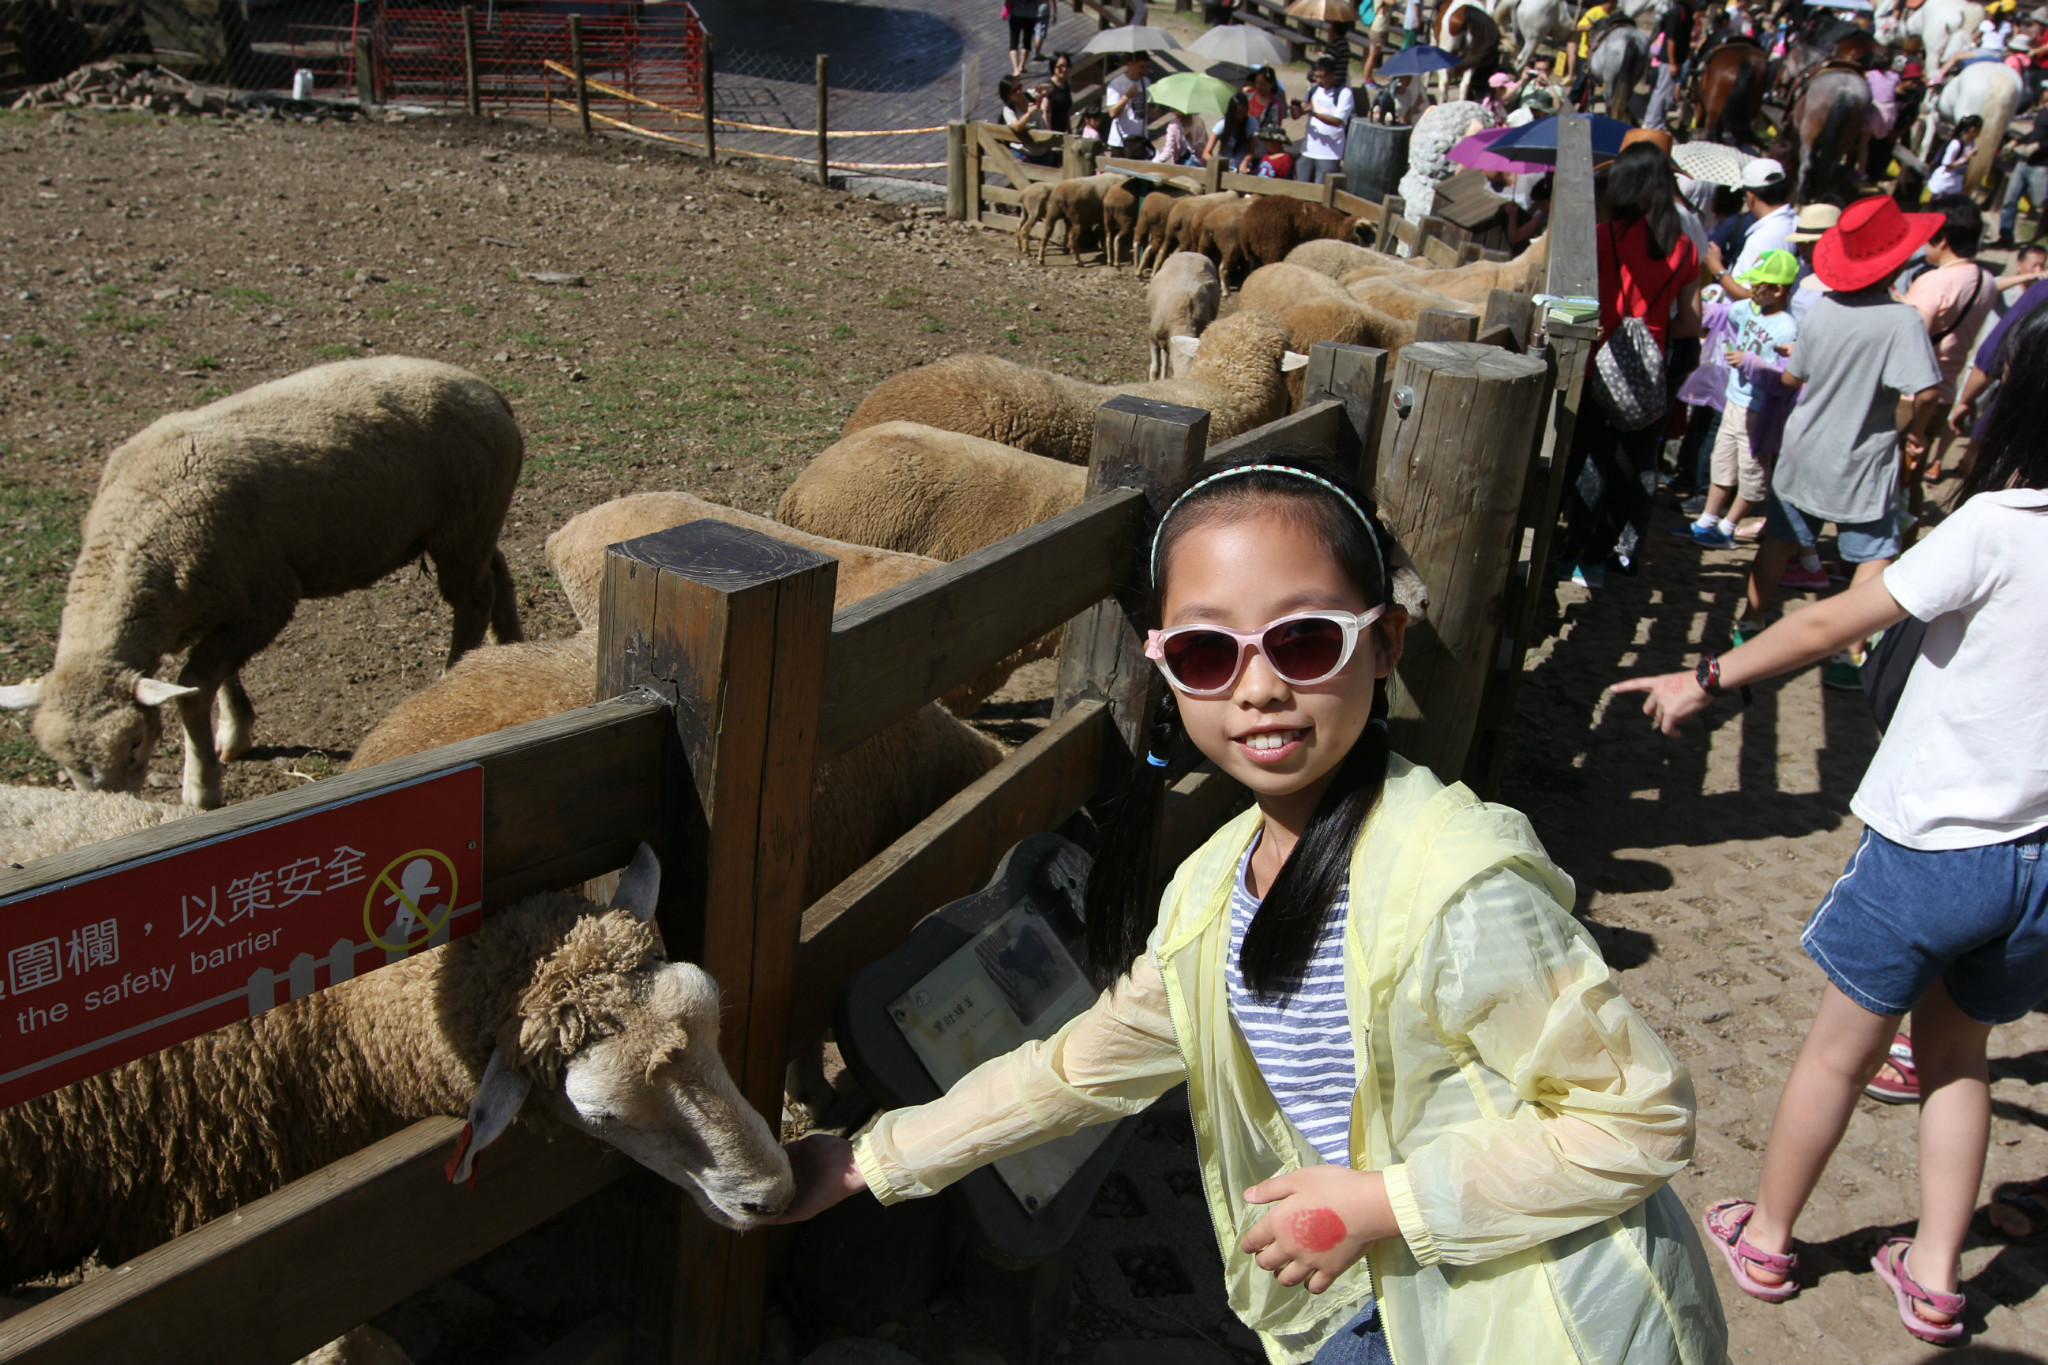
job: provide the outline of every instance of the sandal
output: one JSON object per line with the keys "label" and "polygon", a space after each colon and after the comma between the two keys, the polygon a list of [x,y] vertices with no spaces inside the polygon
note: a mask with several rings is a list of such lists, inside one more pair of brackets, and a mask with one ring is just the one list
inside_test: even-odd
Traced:
{"label": "sandal", "polygon": [[2006,1210],[2026,1219],[2030,1226],[2025,1233],[2014,1233],[1991,1216],[1988,1220],[1999,1237],[2013,1244],[2031,1244],[2048,1238],[2048,1176],[2029,1182],[2008,1182],[1995,1188],[1991,1204],[1993,1210]]}
{"label": "sandal", "polygon": [[[1755,1211],[1754,1201],[1734,1198],[1720,1201],[1710,1206],[1703,1215],[1702,1224],[1710,1241],[1720,1249],[1738,1286],[1751,1296],[1766,1302],[1784,1302],[1797,1294],[1799,1288],[1790,1277],[1797,1264],[1797,1255],[1769,1253],[1748,1245],[1742,1233]],[[1781,1283],[1771,1284],[1754,1279],[1747,1270],[1748,1263],[1784,1277]]]}
{"label": "sandal", "polygon": [[1875,1077],[1865,1088],[1866,1095],[1887,1104],[1917,1103],[1921,1097],[1910,1035],[1899,1033],[1894,1038],[1885,1061]]}
{"label": "sandal", "polygon": [[[1967,1330],[1960,1317],[1967,1303],[1962,1293],[1949,1293],[1927,1290],[1914,1279],[1907,1264],[1907,1254],[1913,1244],[1913,1238],[1895,1237],[1885,1242],[1871,1261],[1872,1267],[1894,1292],[1900,1318],[1907,1331],[1915,1337],[1933,1344],[1948,1344],[1961,1338]],[[1935,1323],[1921,1316],[1914,1306],[1915,1302],[1948,1316],[1953,1320],[1946,1323]]]}

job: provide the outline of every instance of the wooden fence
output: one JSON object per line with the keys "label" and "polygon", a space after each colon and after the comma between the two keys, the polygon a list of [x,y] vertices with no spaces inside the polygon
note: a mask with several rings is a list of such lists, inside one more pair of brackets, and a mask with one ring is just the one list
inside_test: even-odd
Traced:
{"label": "wooden fence", "polygon": [[[697,522],[608,549],[601,613],[597,702],[589,707],[0,872],[0,897],[130,863],[473,762],[484,769],[484,911],[621,866],[639,840],[654,845],[666,869],[658,918],[671,954],[701,962],[725,991],[725,1058],[748,1098],[771,1119],[782,1110],[785,1060],[821,1037],[840,986],[934,907],[979,888],[1005,850],[1115,789],[1147,724],[1157,685],[1124,606],[1140,584],[1139,528],[1165,492],[1203,461],[1291,448],[1323,452],[1377,483],[1437,598],[1402,670],[1401,748],[1431,755],[1443,776],[1496,780],[1522,657],[1551,600],[1546,563],[1585,360],[1597,331],[1554,325],[1534,357],[1466,342],[1412,344],[1388,377],[1383,352],[1321,343],[1313,350],[1300,412],[1211,448],[1206,412],[1128,397],[1099,411],[1086,500],[1074,510],[834,614],[834,561],[720,522]],[[771,1237],[719,1230],[616,1151],[573,1135],[546,1140],[516,1125],[491,1152],[477,1189],[451,1186],[442,1169],[462,1119],[430,1118],[0,1324],[0,1362],[278,1362],[305,1353],[624,1177],[640,1178],[630,1322],[584,1334],[577,1358],[743,1365],[757,1356]],[[1043,731],[812,905],[801,895],[814,768],[1066,622],[1053,720]],[[1584,120],[1572,119],[1561,162],[1551,292],[1592,292],[1591,153]],[[1170,859],[1187,853],[1242,799],[1236,786],[1203,767],[1172,787],[1162,842]]]}

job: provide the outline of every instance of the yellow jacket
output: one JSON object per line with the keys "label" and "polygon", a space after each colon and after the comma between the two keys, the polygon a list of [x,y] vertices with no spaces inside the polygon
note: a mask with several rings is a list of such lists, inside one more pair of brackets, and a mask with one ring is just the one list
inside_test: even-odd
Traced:
{"label": "yellow jacket", "polygon": [[[1394,757],[1383,797],[1361,834],[1351,864],[1345,983],[1360,1079],[1352,1110],[1351,1165],[1383,1172],[1402,1236],[1382,1241],[1320,1296],[1280,1285],[1237,1246],[1262,1209],[1241,1199],[1247,1186],[1321,1160],[1279,1109],[1228,1009],[1224,968],[1233,875],[1261,820],[1256,808],[1231,822],[1183,864],[1166,893],[1148,952],[1094,1006],[1051,1038],[984,1063],[937,1102],[884,1114],[856,1145],[856,1162],[883,1203],[932,1193],[996,1157],[1139,1111],[1184,1079],[1231,1305],[1282,1365],[1304,1363],[1377,1286],[1388,1343],[1400,1365],[1480,1365],[1489,1361],[1717,1365],[1726,1359],[1726,1328],[1701,1244],[1667,1181],[1691,1155],[1695,1107],[1689,1076],[1623,997],[1589,937],[1567,913],[1574,893],[1521,816]],[[1501,897],[1468,895],[1477,884],[1512,877],[1514,922],[1500,920]]]}

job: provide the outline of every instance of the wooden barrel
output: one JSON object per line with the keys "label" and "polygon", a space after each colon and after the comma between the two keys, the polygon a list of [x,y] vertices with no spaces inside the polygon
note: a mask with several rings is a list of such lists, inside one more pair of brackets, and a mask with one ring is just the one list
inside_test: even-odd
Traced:
{"label": "wooden barrel", "polygon": [[1349,125],[1342,164],[1347,191],[1376,203],[1395,191],[1408,166],[1411,125],[1382,124],[1355,117]]}

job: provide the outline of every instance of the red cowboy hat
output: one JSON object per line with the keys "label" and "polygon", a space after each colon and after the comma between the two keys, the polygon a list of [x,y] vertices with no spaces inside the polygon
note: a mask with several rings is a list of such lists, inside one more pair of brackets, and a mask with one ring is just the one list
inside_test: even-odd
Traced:
{"label": "red cowboy hat", "polygon": [[1898,269],[1945,224],[1946,216],[1939,213],[1904,213],[1890,196],[1875,196],[1860,200],[1843,210],[1836,226],[1825,231],[1814,248],[1813,270],[1828,289],[1851,293],[1869,287]]}

